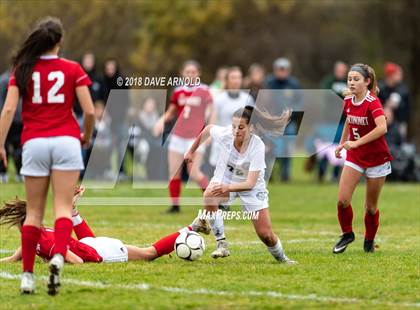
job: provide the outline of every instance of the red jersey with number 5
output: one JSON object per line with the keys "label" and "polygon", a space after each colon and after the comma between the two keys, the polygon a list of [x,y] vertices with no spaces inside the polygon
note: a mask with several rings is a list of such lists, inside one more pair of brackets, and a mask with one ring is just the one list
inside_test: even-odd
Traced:
{"label": "red jersey with number 5", "polygon": [[[354,102],[354,96],[349,96],[344,99],[344,112],[347,118],[349,129],[350,141],[356,141],[370,132],[376,127],[374,119],[385,114],[384,113],[380,100],[368,91],[365,97],[361,102],[357,103]],[[356,164],[364,168],[372,167],[380,165],[392,160],[392,158],[384,135],[377,139],[352,150],[347,151],[347,156],[346,160]]]}
{"label": "red jersey with number 5", "polygon": [[173,130],[173,134],[186,139],[196,138],[202,130],[206,123],[206,112],[207,108],[212,102],[212,98],[208,88],[206,85],[201,85],[197,87],[191,88],[185,86],[176,88],[173,93],[170,99],[170,103],[177,105],[177,120]]}
{"label": "red jersey with number 5", "polygon": [[[41,56],[34,66],[30,77],[26,94],[23,99],[22,111],[23,129],[21,140],[22,145],[27,141],[33,138],[59,136],[70,136],[80,139],[80,129],[76,120],[73,115],[73,105],[75,98],[75,90],[77,86],[91,85],[91,80],[78,63],[55,56]],[[9,86],[16,86],[16,81],[13,73],[9,81]]]}

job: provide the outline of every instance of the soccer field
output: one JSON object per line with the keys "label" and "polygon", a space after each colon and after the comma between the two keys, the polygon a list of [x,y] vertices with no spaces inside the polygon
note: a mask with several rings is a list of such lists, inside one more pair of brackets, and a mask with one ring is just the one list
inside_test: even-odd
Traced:
{"label": "soccer field", "polygon": [[[270,208],[274,229],[279,235],[288,256],[298,261],[298,265],[290,266],[278,264],[269,254],[254,232],[251,223],[246,221],[226,221],[227,238],[231,243],[231,257],[214,261],[209,255],[216,244],[211,236],[205,236],[207,248],[204,258],[194,262],[184,261],[174,256],[166,256],[151,262],[132,262],[121,264],[104,264],[66,265],[63,275],[63,284],[59,295],[51,297],[46,294],[47,265],[38,258],[35,269],[37,276],[37,294],[33,296],[19,296],[19,278],[21,263],[0,264],[0,304],[2,309],[30,308],[35,309],[52,309],[56,308],[77,309],[131,309],[138,308],[159,309],[170,308],[189,309],[288,308],[326,308],[339,307],[343,309],[364,308],[420,308],[420,266],[420,211],[419,206],[420,190],[418,185],[386,184],[381,199],[381,224],[377,238],[379,248],[375,254],[363,253],[363,210],[364,188],[360,185],[352,202],[355,214],[354,227],[357,239],[342,255],[333,255],[331,250],[340,233],[337,221],[335,204],[337,185],[328,184],[320,185],[304,182],[270,185]],[[161,237],[190,223],[198,211],[198,207],[187,206],[180,215],[165,215],[165,206],[80,206],[80,213],[88,222],[98,236],[107,236],[121,239],[124,243],[138,245],[149,245]],[[0,231],[0,257],[8,255],[19,245],[18,230],[2,227]],[[116,190],[108,191],[107,195],[118,197],[124,196],[159,195],[155,192],[131,190],[131,185],[119,185]],[[24,197],[22,184],[2,185],[1,191],[2,201],[17,194]],[[87,189],[85,197],[95,197],[95,191]],[[51,208],[49,207],[46,224],[51,225]],[[200,194],[197,190],[188,190],[196,196]]]}

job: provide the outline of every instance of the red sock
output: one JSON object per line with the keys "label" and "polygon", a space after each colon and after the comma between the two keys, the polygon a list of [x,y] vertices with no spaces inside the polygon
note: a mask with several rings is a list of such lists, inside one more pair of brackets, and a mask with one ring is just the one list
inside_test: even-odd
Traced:
{"label": "red sock", "polygon": [[377,210],[375,214],[371,214],[367,212],[366,211],[364,219],[365,227],[365,239],[370,240],[374,240],[377,231],[379,226],[379,210]]}
{"label": "red sock", "polygon": [[[176,239],[180,234],[180,232],[176,232],[162,238],[153,244],[158,254],[158,257],[171,253],[174,249],[174,246]],[[188,230],[192,231],[192,228],[188,226]]]}
{"label": "red sock", "polygon": [[202,190],[204,192],[207,187],[209,183],[209,181],[207,177],[207,176],[204,175],[198,183],[198,184]]}
{"label": "red sock", "polygon": [[92,231],[88,225],[85,220],[81,220],[83,221],[79,224],[72,227],[78,239],[79,240],[86,237],[95,237]]}
{"label": "red sock", "polygon": [[350,205],[344,208],[337,206],[338,214],[338,219],[343,233],[347,233],[352,232],[352,227],[353,213],[351,205]]}
{"label": "red sock", "polygon": [[173,206],[174,205],[179,205],[179,199],[181,191],[181,179],[178,178],[170,180],[169,185],[169,191]]}
{"label": "red sock", "polygon": [[36,249],[41,233],[41,228],[29,225],[24,225],[21,229],[21,236],[22,254],[23,272],[33,272],[34,262],[35,261]]}
{"label": "red sock", "polygon": [[69,243],[71,238],[71,234],[73,229],[73,225],[72,220],[68,218],[63,217],[55,220],[55,246],[53,250],[53,255],[57,254],[61,254],[64,258],[65,257]]}

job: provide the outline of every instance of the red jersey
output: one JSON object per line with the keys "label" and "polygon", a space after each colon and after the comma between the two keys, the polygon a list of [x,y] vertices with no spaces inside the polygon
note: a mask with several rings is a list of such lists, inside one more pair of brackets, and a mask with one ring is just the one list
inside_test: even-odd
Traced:
{"label": "red jersey", "polygon": [[[36,254],[44,259],[49,260],[52,258],[52,253],[55,243],[54,230],[50,228],[41,227],[41,234],[36,250]],[[69,249],[78,256],[85,262],[102,262],[102,258],[95,249],[75,239],[71,238],[69,245]]]}
{"label": "red jersey", "polygon": [[[380,100],[368,91],[364,99],[359,103],[355,104],[352,96],[344,97],[344,112],[347,118],[350,136],[350,141],[356,141],[370,132],[376,127],[374,120],[376,117],[384,115],[384,112]],[[377,139],[352,150],[347,151],[347,156],[346,160],[356,164],[364,168],[372,167],[384,164],[384,163],[392,160],[392,157],[384,135]]]}
{"label": "red jersey", "polygon": [[178,113],[176,123],[173,130],[173,133],[178,136],[187,139],[196,138],[205,126],[207,121],[205,120],[207,107],[212,103],[212,98],[210,93],[208,87],[204,85],[199,86],[194,88],[189,88],[184,86],[176,88],[170,99],[170,103],[176,105]]}
{"label": "red jersey", "polygon": [[[91,85],[90,79],[78,63],[55,56],[41,56],[34,66],[32,72],[28,85],[27,92],[23,98],[22,112],[23,130],[21,140],[22,145],[30,139],[41,137],[64,136],[70,136],[80,139],[80,129],[76,120],[73,115],[73,105],[75,98],[75,89],[79,86]],[[13,73],[9,81],[9,86],[16,86],[16,81]]]}

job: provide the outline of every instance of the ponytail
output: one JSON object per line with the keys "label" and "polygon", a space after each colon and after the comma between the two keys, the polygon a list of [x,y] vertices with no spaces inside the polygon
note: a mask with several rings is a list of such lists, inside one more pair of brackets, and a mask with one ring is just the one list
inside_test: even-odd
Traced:
{"label": "ponytail", "polygon": [[52,49],[61,41],[63,34],[63,28],[60,20],[56,18],[48,17],[39,22],[36,28],[31,32],[13,58],[14,74],[19,91],[22,95],[26,95],[29,80],[34,66],[40,56],[46,52]]}
{"label": "ponytail", "polygon": [[280,135],[284,134],[284,130],[291,118],[292,110],[288,109],[282,112],[282,114],[278,116],[274,116],[270,114],[266,111],[262,111],[255,107],[250,106],[246,106],[234,112],[233,117],[236,117],[245,119],[247,123],[253,125],[255,130],[256,130],[256,134],[261,135],[267,134]]}
{"label": "ponytail", "polygon": [[367,87],[369,91],[370,91],[375,95],[379,94],[379,89],[377,83],[376,75],[374,69],[368,65],[367,64],[357,63],[359,64],[355,64],[351,67],[350,71],[355,71],[360,73],[366,79],[370,78],[370,82]]}
{"label": "ponytail", "polygon": [[14,201],[5,202],[3,207],[0,210],[0,225],[5,225],[9,224],[11,226],[10,227],[18,225],[22,225],[25,220],[26,216],[26,201],[22,200],[20,200],[17,196]]}

